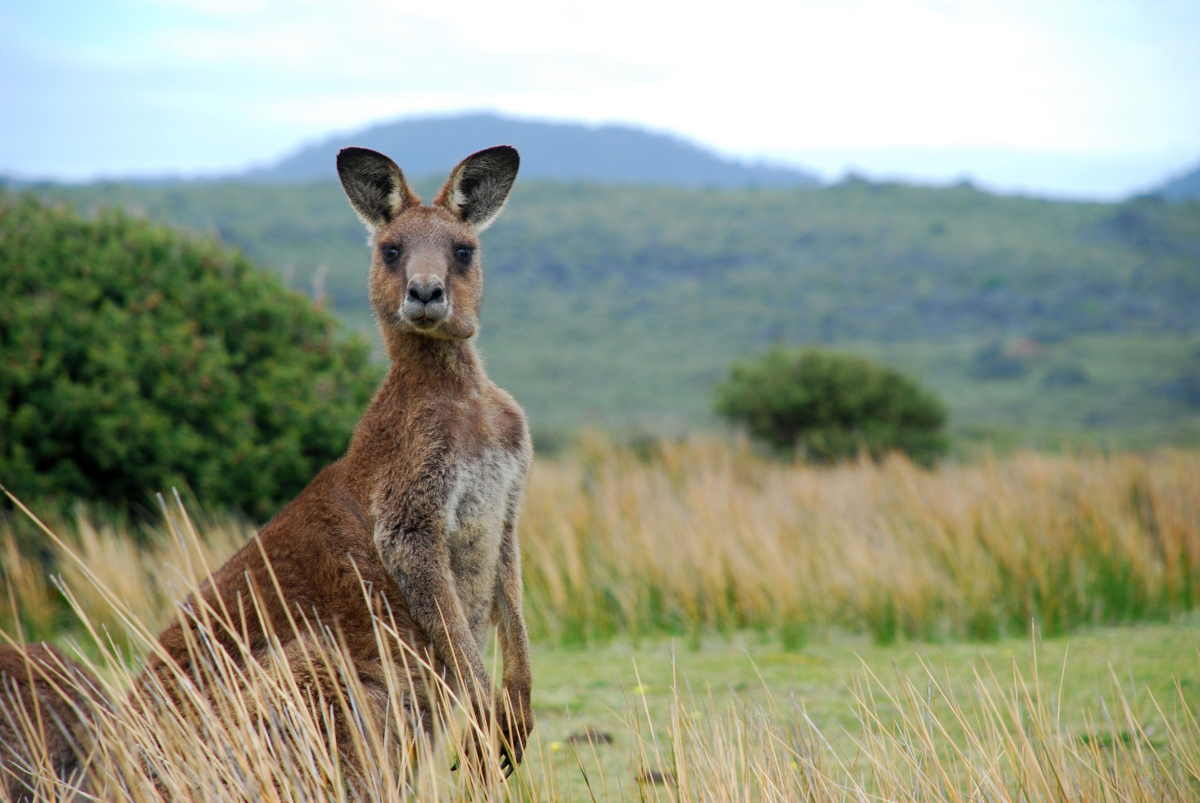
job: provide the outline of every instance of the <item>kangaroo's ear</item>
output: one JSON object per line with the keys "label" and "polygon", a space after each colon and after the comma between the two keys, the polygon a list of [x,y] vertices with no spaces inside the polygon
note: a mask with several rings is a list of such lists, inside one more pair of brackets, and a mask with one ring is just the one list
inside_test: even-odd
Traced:
{"label": "kangaroo's ear", "polygon": [[337,167],[343,188],[355,212],[369,229],[373,231],[393,219],[406,207],[420,203],[419,198],[410,190],[400,169],[390,158],[378,152],[364,148],[351,147],[340,150],[337,157]]}
{"label": "kangaroo's ear", "polygon": [[515,181],[519,166],[519,156],[517,150],[510,146],[496,146],[478,152],[464,159],[451,173],[447,181],[434,200],[434,204],[443,206],[480,232],[490,225],[500,213]]}

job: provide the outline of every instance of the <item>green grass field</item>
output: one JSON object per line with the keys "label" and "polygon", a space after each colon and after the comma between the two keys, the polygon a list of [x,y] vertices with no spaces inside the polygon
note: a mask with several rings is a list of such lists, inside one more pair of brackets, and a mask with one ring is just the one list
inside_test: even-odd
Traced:
{"label": "green grass field", "polygon": [[[903,699],[907,687],[928,695],[928,708],[921,713],[948,726],[937,747],[951,766],[964,771],[968,763],[956,754],[955,746],[967,749],[964,728],[980,729],[989,718],[979,689],[981,682],[1007,696],[1026,682],[1054,716],[1060,733],[1084,747],[1092,743],[1116,751],[1166,748],[1167,722],[1178,726],[1200,713],[1200,618],[1190,615],[1168,624],[1092,629],[1067,637],[1045,640],[1015,638],[988,644],[901,644],[883,648],[862,637],[838,635],[795,651],[745,638],[707,638],[698,649],[681,641],[658,641],[635,648],[624,642],[590,650],[540,648],[535,653],[537,729],[526,773],[543,785],[547,775],[567,800],[587,799],[589,781],[598,800],[625,800],[638,798],[638,778],[645,770],[674,771],[668,734],[673,709],[680,699],[703,716],[726,716],[732,711],[762,713],[781,730],[802,727],[805,717],[823,738],[805,741],[826,764],[868,770],[864,748],[874,727],[902,732],[912,711],[887,695]],[[1145,734],[1131,733],[1122,700],[1145,727]],[[644,754],[652,733],[658,737],[660,754]],[[864,721],[863,702],[879,721]],[[669,788],[647,794],[669,798]],[[612,737],[588,741],[588,732]]]}

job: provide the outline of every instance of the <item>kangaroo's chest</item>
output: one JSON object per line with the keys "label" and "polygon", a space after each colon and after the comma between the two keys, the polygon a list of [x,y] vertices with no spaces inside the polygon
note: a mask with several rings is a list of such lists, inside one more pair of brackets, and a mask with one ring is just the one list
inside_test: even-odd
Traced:
{"label": "kangaroo's chest", "polygon": [[508,510],[519,492],[522,472],[519,456],[507,450],[490,449],[479,455],[460,459],[451,469],[448,495],[443,513],[451,564],[460,598],[473,630],[482,638],[482,630],[489,622],[494,593],[499,551]]}

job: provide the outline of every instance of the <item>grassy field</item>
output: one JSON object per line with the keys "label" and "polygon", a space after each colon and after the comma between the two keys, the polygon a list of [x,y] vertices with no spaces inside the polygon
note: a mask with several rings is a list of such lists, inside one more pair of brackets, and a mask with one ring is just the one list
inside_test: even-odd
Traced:
{"label": "grassy field", "polygon": [[[625,448],[599,435],[583,437],[569,454],[535,464],[521,526],[527,616],[535,639],[569,646],[663,635],[699,638],[705,633],[750,630],[794,648],[828,629],[868,634],[880,644],[903,640],[991,639],[1025,634],[1032,620],[1050,637],[1084,626],[1158,620],[1192,609],[1200,599],[1200,452],[1164,449],[1144,453],[1056,455],[1027,452],[925,470],[898,456],[879,464],[866,461],[825,468],[787,464],[761,457],[744,441],[697,438]],[[121,525],[87,515],[55,527],[71,534],[86,563],[152,625],[158,625],[187,582],[162,568],[173,542],[161,527],[131,540]],[[42,568],[0,532],[7,588],[21,602],[23,626],[34,636],[59,632],[64,611]],[[253,531],[246,523],[217,517],[204,523],[206,562],[215,566]],[[77,568],[59,559],[67,583],[88,593]]]}
{"label": "grassy field", "polygon": [[1030,452],[927,471],[897,457],[878,465],[869,462],[824,468],[785,465],[757,457],[746,443],[704,440],[652,445],[637,453],[595,437],[565,460],[543,462],[535,470],[522,528],[527,595],[534,631],[563,643],[594,641],[618,633],[695,635],[709,629],[728,632],[747,628],[776,635],[785,644],[800,646],[808,634],[832,627],[871,634],[880,644],[902,639],[994,638],[1023,633],[1035,618],[1049,636],[1084,625],[1157,619],[1192,607],[1200,594],[1200,454],[1168,449],[1144,454],[1054,456]]}
{"label": "grassy field", "polygon": [[[818,469],[763,460],[744,443],[712,440],[649,444],[632,451],[595,436],[535,467],[522,526],[527,613],[535,636],[535,736],[525,765],[512,781],[448,771],[468,722],[456,721],[440,744],[406,752],[368,728],[354,747],[376,772],[365,791],[375,799],[662,800],[1193,800],[1200,794],[1200,623],[1194,610],[1200,588],[1200,455],[1186,451],[1060,456],[1026,453],[926,471],[901,460]],[[0,537],[6,634],[18,640],[50,638],[96,669],[113,699],[122,700],[156,633],[188,587],[252,533],[246,523],[204,516],[195,531],[170,504],[165,522],[133,539],[125,525],[85,512],[41,539],[71,603],[68,609],[41,559],[18,547],[14,529]],[[155,781],[178,799],[335,799],[346,793],[344,769],[323,735],[321,710],[306,705],[285,669],[270,663],[252,676],[233,666],[215,672],[228,706],[193,701],[201,721],[119,706],[99,724],[98,799],[156,799]],[[321,658],[337,668],[340,653],[330,646]]]}
{"label": "grassy field", "polygon": [[[1200,620],[1191,617],[1168,624],[1096,629],[1054,640],[1008,639],[991,644],[881,645],[846,635],[823,639],[797,651],[749,638],[705,639],[701,646],[655,640],[636,648],[623,644],[585,650],[543,648],[536,653],[538,735],[528,773],[544,785],[552,780],[564,800],[587,799],[589,782],[598,800],[636,799],[651,770],[685,777],[682,799],[800,799],[806,787],[820,799],[850,799],[877,794],[889,799],[970,799],[972,789],[985,800],[1016,798],[1021,781],[1028,799],[1102,799],[1105,779],[1078,777],[1101,764],[1110,770],[1140,759],[1145,790],[1159,786],[1167,799],[1200,793],[1200,776],[1184,780],[1190,747],[1172,738],[1192,728],[1200,700]],[[675,790],[668,784],[646,794],[671,800]],[[769,767],[773,760],[781,764],[755,780],[751,769]],[[1071,781],[1046,777],[1061,769]],[[1054,785],[1068,783],[1066,795]],[[1172,791],[1172,772],[1180,786]]]}

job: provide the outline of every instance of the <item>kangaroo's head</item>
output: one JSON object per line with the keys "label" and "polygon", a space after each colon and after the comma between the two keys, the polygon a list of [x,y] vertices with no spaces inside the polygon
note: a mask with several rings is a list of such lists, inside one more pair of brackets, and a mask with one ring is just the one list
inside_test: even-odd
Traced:
{"label": "kangaroo's head", "polygon": [[352,207],[368,228],[372,257],[369,298],[383,328],[443,339],[470,339],[478,330],[483,281],[478,236],[499,214],[515,180],[520,159],[515,148],[500,145],[471,155],[456,166],[430,206],[424,205],[408,186],[399,167],[389,157],[372,150],[353,147],[340,150],[337,160],[338,173]]}

